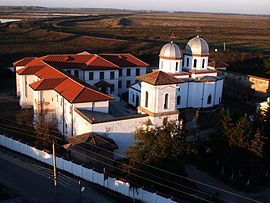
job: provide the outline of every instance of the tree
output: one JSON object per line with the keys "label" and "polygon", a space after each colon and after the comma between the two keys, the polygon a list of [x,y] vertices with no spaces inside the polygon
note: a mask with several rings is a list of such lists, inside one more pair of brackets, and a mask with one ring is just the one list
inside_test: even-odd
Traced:
{"label": "tree", "polygon": [[259,115],[255,115],[253,122],[249,121],[247,115],[242,116],[238,118],[233,119],[230,114],[229,110],[222,109],[219,114],[215,123],[216,123],[215,130],[213,134],[209,136],[208,141],[208,151],[210,155],[222,161],[222,175],[224,175],[224,166],[227,170],[231,170],[231,180],[234,180],[235,176],[235,171],[238,171],[239,177],[243,170],[248,174],[248,183],[250,182],[250,178],[255,174],[253,169],[258,165],[258,160],[262,158],[264,154],[265,143],[266,139],[262,130],[261,121],[262,120]]}
{"label": "tree", "polygon": [[[136,174],[164,184],[168,185],[167,181],[178,182],[176,176],[171,176],[167,174],[146,165],[145,164],[160,168],[167,171],[174,173],[183,175],[185,174],[184,170],[185,162],[189,156],[196,154],[195,146],[193,142],[188,142],[186,136],[186,132],[180,126],[178,122],[174,121],[169,121],[160,126],[153,126],[149,123],[144,125],[135,132],[135,145],[128,149],[127,154],[130,158],[129,165],[130,166],[129,171]],[[129,178],[136,185],[145,185],[146,183],[143,179],[140,180],[136,177],[130,176]],[[179,180],[179,183],[183,183],[183,180]],[[169,185],[173,186],[171,183]],[[140,171],[136,170],[139,169]],[[143,173],[146,172],[147,174]]]}

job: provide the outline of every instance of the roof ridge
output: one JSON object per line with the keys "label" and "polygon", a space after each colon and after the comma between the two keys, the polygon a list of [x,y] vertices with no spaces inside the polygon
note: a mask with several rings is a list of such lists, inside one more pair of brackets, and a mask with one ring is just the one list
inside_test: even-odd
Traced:
{"label": "roof ridge", "polygon": [[118,68],[121,68],[119,66],[110,61],[106,59],[101,56],[98,55],[99,57],[106,61],[110,63],[114,66]]}
{"label": "roof ridge", "polygon": [[74,96],[74,98],[70,101],[74,102],[74,101],[83,91],[86,87],[83,87],[78,93],[78,94]]}
{"label": "roof ridge", "polygon": [[137,57],[129,53],[126,53],[129,55],[134,58],[147,65],[147,66],[151,66],[149,64],[143,61]]}
{"label": "roof ridge", "polygon": [[87,66],[91,63],[97,58],[97,54],[93,54],[93,56],[85,63]]}

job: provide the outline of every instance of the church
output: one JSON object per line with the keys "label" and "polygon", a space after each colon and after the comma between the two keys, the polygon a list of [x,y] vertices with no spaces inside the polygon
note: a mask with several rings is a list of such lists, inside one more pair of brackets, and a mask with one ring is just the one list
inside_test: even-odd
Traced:
{"label": "church", "polygon": [[159,58],[159,69],[150,73],[137,78],[140,82],[132,85],[129,89],[129,104],[135,107],[138,106],[138,110],[145,113],[156,113],[173,112],[180,109],[191,108],[211,108],[221,103],[223,86],[223,78],[218,76],[216,70],[208,69],[209,53],[209,47],[206,41],[198,36],[191,39],[187,44],[184,51],[181,50],[178,45],[172,42],[163,46],[160,52]]}
{"label": "church", "polygon": [[[130,145],[134,145],[134,131],[146,123],[152,123],[152,125],[162,125],[165,120],[179,120],[179,113],[184,109],[191,108],[204,109],[213,108],[221,103],[223,86],[223,78],[218,76],[216,70],[208,68],[209,52],[209,47],[206,41],[198,36],[188,42],[183,52],[173,41],[163,46],[160,52],[159,70],[152,70],[148,64],[129,54],[94,54],[87,52],[75,54],[64,54],[48,55],[40,57],[30,57],[19,60],[13,64],[16,70],[16,88],[21,108],[32,108],[34,113],[34,123],[37,122],[37,118],[41,116],[43,121],[56,121],[58,129],[66,139],[75,138],[90,133],[111,139],[116,143],[115,152],[124,153]],[[128,94],[128,102],[120,99],[122,94]]]}

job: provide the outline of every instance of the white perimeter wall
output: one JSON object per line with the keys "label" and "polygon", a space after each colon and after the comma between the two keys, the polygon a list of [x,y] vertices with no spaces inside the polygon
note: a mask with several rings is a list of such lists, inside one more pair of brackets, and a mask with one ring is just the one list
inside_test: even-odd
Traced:
{"label": "white perimeter wall", "polygon": [[[74,163],[66,160],[60,157],[56,157],[56,165],[57,169],[67,172],[75,176],[103,187],[128,197],[132,199],[136,199],[142,202],[149,203],[172,203],[176,202],[170,198],[166,198],[157,194],[156,192],[150,192],[145,189],[141,188],[137,188],[131,187],[128,182],[124,182],[115,178],[109,177],[105,178],[104,173],[99,173],[93,170]],[[42,150],[40,150],[25,144],[11,138],[5,137],[4,135],[0,135],[0,145],[7,148],[25,155],[37,160],[48,165],[53,166],[53,156],[50,154]]]}

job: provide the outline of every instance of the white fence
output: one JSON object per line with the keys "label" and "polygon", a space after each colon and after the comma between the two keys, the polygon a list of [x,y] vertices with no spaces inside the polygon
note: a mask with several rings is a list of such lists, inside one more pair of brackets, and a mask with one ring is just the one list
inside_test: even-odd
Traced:
{"label": "white fence", "polygon": [[[56,157],[56,164],[58,169],[68,172],[76,176],[88,181],[104,187],[111,190],[126,196],[132,198],[139,200],[143,202],[156,203],[171,203],[176,202],[168,198],[163,197],[155,193],[149,192],[141,188],[137,188],[137,189],[130,187],[129,183],[128,183],[109,177],[104,181],[104,174],[99,173],[91,169],[86,168],[81,165],[76,164],[70,161],[68,161],[62,158]],[[0,145],[20,153],[31,157],[37,160],[52,166],[53,162],[52,155],[46,152],[22,143],[11,138],[9,138],[3,135],[0,135]]]}

